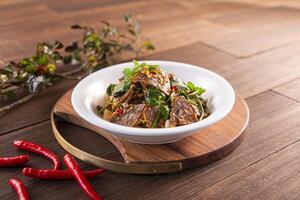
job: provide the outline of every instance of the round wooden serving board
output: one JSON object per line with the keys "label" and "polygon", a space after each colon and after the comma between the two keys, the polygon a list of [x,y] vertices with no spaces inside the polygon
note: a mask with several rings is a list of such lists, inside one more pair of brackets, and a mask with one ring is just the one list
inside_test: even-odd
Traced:
{"label": "round wooden serving board", "polygon": [[[202,166],[222,158],[234,150],[242,141],[249,119],[249,111],[246,102],[238,95],[236,95],[236,101],[231,113],[222,120],[207,128],[199,130],[190,136],[176,142],[168,144],[154,145],[138,144],[130,142],[114,136],[107,132],[83,120],[74,110],[71,104],[71,90],[61,97],[54,107],[51,118],[53,131],[56,138],[61,146],[78,158],[104,168],[115,171],[129,173],[143,174],[166,173],[176,172],[187,169]],[[124,163],[103,159],[83,151],[75,147],[64,139],[57,129],[55,123],[54,115],[58,116],[69,122],[88,129],[108,139],[120,152],[124,160]]]}

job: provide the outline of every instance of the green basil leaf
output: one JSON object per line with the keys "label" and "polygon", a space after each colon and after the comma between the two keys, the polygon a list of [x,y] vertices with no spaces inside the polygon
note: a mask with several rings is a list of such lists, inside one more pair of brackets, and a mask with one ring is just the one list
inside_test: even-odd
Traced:
{"label": "green basil leaf", "polygon": [[107,89],[106,92],[110,97],[113,93],[114,89],[116,86],[116,84],[110,84]]}
{"label": "green basil leaf", "polygon": [[116,97],[122,96],[123,94],[129,90],[131,84],[130,80],[125,80],[125,79],[122,81],[114,87],[113,96]]}
{"label": "green basil leaf", "polygon": [[128,79],[133,75],[133,71],[129,68],[124,68],[123,70],[124,78],[128,78]]}
{"label": "green basil leaf", "polygon": [[192,91],[194,91],[196,87],[193,83],[189,81],[187,84],[186,84],[188,88]]}
{"label": "green basil leaf", "polygon": [[203,88],[196,86],[191,82],[189,82],[186,84],[189,89],[193,92],[197,92],[197,95],[202,95],[206,90]]}
{"label": "green basil leaf", "polygon": [[159,108],[161,117],[163,120],[167,120],[169,115],[169,110],[168,106],[164,105],[161,105]]}
{"label": "green basil leaf", "polygon": [[157,106],[161,104],[160,103],[164,101],[166,98],[165,94],[164,94],[158,90],[153,88],[149,88],[146,92],[146,103],[147,103],[153,106]]}
{"label": "green basil leaf", "polygon": [[135,75],[137,71],[145,65],[145,63],[142,63],[141,65],[137,62],[139,61],[133,60],[134,66],[133,68],[125,68],[123,69],[124,79],[130,79]]}
{"label": "green basil leaf", "polygon": [[139,68],[139,64],[137,60],[133,60],[134,68],[135,70],[135,68]]}
{"label": "green basil leaf", "polygon": [[202,95],[206,90],[205,89],[200,87],[196,87],[197,91],[198,96],[199,95]]}

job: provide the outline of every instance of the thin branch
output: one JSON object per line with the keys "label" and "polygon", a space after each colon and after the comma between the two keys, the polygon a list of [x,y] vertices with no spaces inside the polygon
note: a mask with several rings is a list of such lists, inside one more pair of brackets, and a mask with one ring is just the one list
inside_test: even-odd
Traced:
{"label": "thin branch", "polygon": [[3,94],[7,92],[11,92],[19,89],[21,88],[18,86],[11,86],[9,87],[4,89],[0,89],[0,94]]}
{"label": "thin branch", "polygon": [[84,65],[82,64],[83,65],[79,65],[81,66],[74,69],[60,74],[60,75],[65,76],[70,76],[74,74],[76,74],[80,72],[84,69]]}
{"label": "thin branch", "polygon": [[36,95],[33,93],[31,93],[25,96],[20,99],[13,102],[0,108],[0,114],[5,112],[19,105],[28,101],[34,97]]}
{"label": "thin branch", "polygon": [[68,75],[67,75],[62,74],[56,73],[52,75],[56,76],[55,77],[67,79],[72,80],[80,80],[80,77],[72,77]]}

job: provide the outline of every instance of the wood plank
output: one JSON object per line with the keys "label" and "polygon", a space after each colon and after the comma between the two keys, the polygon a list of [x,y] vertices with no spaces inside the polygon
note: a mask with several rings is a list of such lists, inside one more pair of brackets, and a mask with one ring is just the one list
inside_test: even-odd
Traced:
{"label": "wood plank", "polygon": [[300,162],[299,158],[300,152],[300,141],[289,146],[265,159],[256,163],[248,168],[244,169],[229,177],[198,193],[185,197],[188,199],[224,199],[222,200],[231,199],[295,199],[295,200],[300,198],[300,168],[299,170]]}
{"label": "wood plank", "polygon": [[[251,31],[260,30],[262,31],[268,29],[279,29],[280,27],[289,25],[290,26],[294,25],[299,22],[299,14],[298,9],[289,8],[281,7],[277,7],[273,8],[261,8],[253,9],[252,12],[247,12],[240,14],[237,19],[236,15],[219,16],[209,19],[213,22],[227,26],[244,29],[246,29]],[[255,16],[261,20],[257,20],[252,16]]]}
{"label": "wood plank", "polygon": [[[9,63],[9,61],[16,60],[23,57],[30,56],[34,49],[33,50],[32,46],[26,49],[16,41],[11,41],[9,42],[4,42],[0,43],[0,58],[3,62],[1,65],[1,66],[5,64],[5,63]],[[28,49],[30,48],[31,50]]]}
{"label": "wood plank", "polygon": [[14,12],[11,11],[12,7],[11,5],[4,5],[6,6],[0,5],[1,17],[0,27],[5,26],[3,25],[15,24],[13,25],[20,24],[26,22],[31,22],[37,19],[38,18],[46,18],[47,16],[52,17],[56,17],[55,12],[51,11],[46,5],[38,4],[33,4],[29,2],[25,4],[24,3],[20,6],[14,5]]}
{"label": "wood plank", "polygon": [[219,16],[226,17],[224,16],[237,15],[242,14],[258,10],[260,7],[256,5],[246,4],[243,2],[239,1],[233,2],[235,1],[228,1],[224,2],[220,1],[208,0],[197,1],[193,0],[184,0],[186,1],[178,0],[163,0],[165,1],[174,3],[181,6],[182,7],[187,9],[191,12],[196,12],[200,14],[205,18],[210,18]]}
{"label": "wood plank", "polygon": [[[193,43],[194,42],[201,41],[216,48],[237,56],[242,57],[248,56],[258,52],[265,51],[288,43],[299,39],[299,33],[300,29],[295,28],[300,19],[300,15],[295,11],[291,9],[280,8],[272,9],[252,8],[248,11],[244,13],[229,14],[231,5],[217,4],[218,11],[224,11],[217,15],[218,17],[209,16],[214,4],[212,3],[205,7],[196,14],[191,11],[184,15],[181,13],[186,13],[183,9],[173,4],[166,4],[155,2],[148,4],[140,2],[138,3],[129,3],[125,6],[120,6],[116,8],[113,6],[108,6],[87,11],[77,12],[58,18],[63,25],[59,25],[53,21],[53,25],[51,33],[53,37],[57,36],[58,32],[64,32],[71,23],[80,22],[95,24],[100,24],[100,19],[116,20],[120,24],[121,22],[120,17],[128,7],[141,13],[134,13],[145,25],[145,31],[147,37],[153,38],[154,42],[163,50]],[[10,33],[14,38],[21,32],[26,34],[26,28],[31,29],[32,27],[23,25],[24,30],[9,33],[6,39],[10,39]],[[262,17],[261,24],[250,18],[254,13]],[[201,20],[206,17],[211,18],[213,23],[209,23]],[[42,35],[48,32],[43,30],[42,33],[33,32],[31,35]],[[247,6],[242,7],[239,3],[237,6],[233,6],[234,10],[238,10]],[[157,31],[152,25],[158,24],[162,30]],[[270,23],[274,18],[279,20],[282,23]],[[161,9],[154,9],[156,13],[150,12],[151,5],[153,8],[158,7]],[[37,26],[37,30],[44,26],[43,21]],[[244,30],[244,26],[248,28],[249,24],[252,29]],[[45,15],[52,18],[53,13]],[[72,31],[67,31],[66,37]],[[4,35],[10,28],[3,32]],[[119,15],[113,14],[115,11]],[[52,26],[50,22],[47,26]],[[168,23],[168,27],[163,25]],[[171,37],[161,37],[167,35]],[[183,22],[177,23],[179,21]]]}
{"label": "wood plank", "polygon": [[214,49],[205,45],[200,42],[188,45],[179,48],[175,48],[173,49],[160,52],[154,52],[154,54],[147,56],[146,55],[146,59],[159,60],[170,60],[174,61],[183,62],[200,66],[213,70],[218,70],[218,68],[214,66],[219,66],[226,63],[234,61],[236,59],[231,56]]}
{"label": "wood plank", "polygon": [[279,86],[273,89],[275,91],[281,94],[297,101],[300,102],[300,79],[295,79],[297,80],[294,80],[285,84]]}
{"label": "wood plank", "polygon": [[44,121],[50,118],[50,112],[53,106],[60,96],[66,92],[70,88],[74,86],[76,82],[74,81],[67,80],[65,81],[59,81],[55,87],[51,87],[45,92],[36,97],[30,101],[11,110],[3,114],[0,119],[0,135],[9,131],[14,130],[36,123]]}
{"label": "wood plank", "polygon": [[[115,6],[121,5],[125,3],[132,2],[132,0],[121,0],[123,1],[115,0],[103,0],[99,1],[89,0],[83,1],[73,0],[69,0],[67,4],[65,2],[61,1],[51,1],[47,0],[49,1],[43,2],[43,3],[48,5],[50,8],[59,13],[73,12],[78,11],[94,9],[96,7],[102,7],[106,6],[117,5]],[[40,1],[36,0],[36,2],[40,3]]]}
{"label": "wood plank", "polygon": [[[300,14],[297,9],[284,8],[278,7],[280,8],[270,8],[260,9],[254,12],[250,12],[236,16],[234,15],[222,17],[218,17],[214,19],[210,19],[212,23],[216,23],[230,28],[236,28],[240,30],[233,33],[222,38],[209,38],[203,42],[219,48],[238,57],[246,57],[261,52],[282,46],[282,45],[294,42],[300,40],[300,29],[297,25],[300,21]],[[261,20],[257,20],[258,17]]]}
{"label": "wood plank", "polygon": [[91,9],[87,10],[80,10],[77,12],[61,13],[60,15],[63,20],[70,21],[74,23],[80,23],[97,25],[101,23],[101,20],[107,20],[114,24],[120,25],[123,16],[127,13],[131,13],[135,18],[141,21],[154,20],[160,20],[166,18],[170,18],[175,16],[182,12],[187,11],[181,7],[174,4],[170,3],[155,1],[136,1],[132,3],[120,4],[111,6],[95,7]]}
{"label": "wood plank", "polygon": [[[176,19],[181,17],[174,17],[174,19],[168,19],[166,23],[170,23],[166,26],[161,26],[164,24],[164,20],[157,22],[149,22],[144,24],[146,34],[161,48],[172,48],[169,46],[175,46],[174,41],[176,41],[176,46],[185,45],[190,43],[199,41],[227,53],[241,58],[250,56],[281,47],[288,44],[299,41],[300,37],[300,30],[297,25],[300,21],[300,15],[297,10],[282,8],[266,9],[258,9],[254,12],[248,12],[236,15],[232,14],[227,17],[219,16],[220,17],[204,20],[199,13],[199,15],[194,15],[192,14],[187,17],[190,21],[185,21],[181,24],[180,22],[184,19],[176,20]],[[252,17],[254,14],[262,17],[261,23],[259,23]],[[154,28],[148,31],[146,27],[153,27],[153,24],[157,24],[158,31],[153,32]],[[231,22],[226,23],[226,19]],[[274,23],[278,21],[280,23]]]}
{"label": "wood plank", "polygon": [[39,38],[39,35],[43,35],[63,27],[69,26],[63,22],[56,13],[52,11],[48,8],[44,6],[38,6],[26,6],[30,8],[20,6],[15,8],[13,13],[11,10],[4,10],[0,15],[4,20],[0,22],[0,29],[1,27],[0,38],[4,41],[9,41],[18,39],[22,39],[35,37],[38,42]]}
{"label": "wood plank", "polygon": [[253,57],[238,60],[216,67],[221,69],[225,72],[220,74],[227,78],[234,87],[238,91],[245,97],[248,97],[262,92],[273,88],[296,78],[300,77],[300,59],[298,55],[300,51],[299,42],[291,45],[261,54]]}
{"label": "wood plank", "polygon": [[[164,50],[201,41],[207,44],[212,45],[232,54],[231,50],[224,49],[220,43],[228,43],[228,39],[232,38],[231,35],[241,34],[242,37],[250,35],[241,30],[210,23],[204,20],[207,18],[226,15],[235,15],[236,18],[240,13],[251,12],[254,10],[259,10],[259,8],[234,3],[227,5],[223,3],[208,3],[197,7],[197,9],[193,10],[179,8],[172,4],[166,4],[155,2],[147,3],[139,2],[139,4],[127,4],[126,7],[111,7],[97,8],[84,12],[69,13],[63,16],[63,20],[73,21],[73,23],[83,23],[98,26],[100,22],[99,18],[107,20],[121,27],[122,23],[120,19],[125,11],[123,10],[125,9],[129,10],[142,24],[143,30],[147,37],[151,38],[160,50]],[[210,26],[206,27],[209,23]],[[116,12],[117,14],[112,14]]]}
{"label": "wood plank", "polygon": [[[237,31],[237,30],[224,27],[224,26],[217,25],[201,19],[196,15],[195,15],[193,20],[187,22],[183,19],[177,21],[175,17],[173,20],[162,20],[150,25],[145,25],[145,38],[151,38],[151,40],[157,47],[157,51],[163,51],[184,46],[198,42],[203,42],[205,45],[209,39],[212,40],[225,37]],[[152,31],[147,31],[147,27],[159,27],[160,25],[160,29],[156,31],[156,29],[152,29]],[[162,23],[170,24],[169,25],[161,27]],[[217,44],[212,48],[218,49]]]}
{"label": "wood plank", "polygon": [[[221,26],[212,24],[207,21],[201,20],[198,15],[190,15],[192,21],[186,22],[185,18],[177,18],[161,20],[157,20],[153,22],[142,23],[143,39],[150,39],[156,47],[155,53],[192,44],[199,41],[204,40],[209,37],[219,38],[234,31],[234,30],[225,28]],[[72,41],[77,40],[81,37],[81,31],[74,31],[69,29],[69,26],[67,26],[54,31],[44,36],[50,37],[49,41],[59,40],[68,43]],[[36,38],[27,38],[26,40],[18,39],[18,44],[22,46],[23,51],[29,51],[31,52],[36,41]],[[9,56],[14,52],[10,51],[4,55],[11,57],[16,57],[14,56]],[[40,35],[38,38],[42,37],[44,35]],[[101,27],[98,22],[97,26]],[[121,23],[121,19],[117,20]],[[194,35],[198,35],[198,37],[194,37]],[[13,50],[13,47],[9,48]],[[5,52],[9,50],[3,51]]]}
{"label": "wood plank", "polygon": [[[268,7],[276,7],[280,6],[284,7],[299,8],[300,8],[300,2],[297,0],[287,0],[281,1],[283,0],[266,0],[262,1],[260,0],[243,0],[243,3],[251,5],[256,5]],[[240,2],[240,0],[215,0],[213,1],[222,2]]]}
{"label": "wood plank", "polygon": [[[28,55],[27,51],[31,52],[36,41],[51,40],[59,39],[60,40],[70,42],[76,38],[79,38],[80,33],[69,30],[69,24],[80,23],[80,22],[95,25],[99,25],[100,21],[99,19],[107,19],[113,23],[115,22],[118,26],[123,24],[121,17],[127,8],[129,8],[138,13],[133,13],[135,17],[141,21],[144,33],[146,38],[151,38],[158,48],[157,51],[161,51],[178,47],[200,41],[206,41],[207,39],[222,38],[228,35],[235,33],[237,30],[232,29],[210,23],[201,19],[206,16],[209,16],[212,11],[213,4],[208,4],[200,10],[194,11],[191,13],[173,4],[167,3],[152,2],[147,4],[140,2],[139,3],[131,4],[125,6],[114,7],[116,6],[107,6],[103,8],[96,8],[95,11],[91,10],[72,14],[67,14],[65,17],[60,15],[55,17],[52,15],[58,15],[55,13],[47,13],[43,14],[49,18],[59,20],[58,24],[55,24],[55,20],[53,21],[54,27],[50,23],[46,25],[53,30],[49,31],[44,31],[40,32],[31,31],[29,35],[26,29],[32,29],[31,25],[26,24],[17,29],[15,32],[11,33],[12,26],[17,26],[16,22],[14,23],[10,23],[3,31],[3,35],[8,33],[8,37],[5,36],[1,39],[8,41],[17,42],[18,45],[7,44],[10,50],[17,49],[21,47],[21,51]],[[220,5],[216,4],[216,11],[222,11],[219,15],[231,13],[229,6]],[[40,24],[35,26],[34,30],[45,29],[43,19]],[[15,58],[18,56],[10,56],[4,51],[2,57]],[[40,16],[38,13],[33,16],[34,21],[35,19]],[[19,39],[15,39],[19,34],[23,34]],[[158,7],[160,9],[153,9]],[[118,15],[114,14],[116,11]],[[239,9],[233,9],[236,11]],[[216,14],[218,12],[212,12]],[[199,37],[194,37],[196,35]]]}
{"label": "wood plank", "polygon": [[[164,176],[157,176],[145,183],[135,185],[134,190],[125,191],[113,194],[109,199],[122,199],[125,195],[127,199],[183,199],[188,196],[192,196],[197,192],[218,181],[246,167],[292,143],[300,139],[299,124],[298,116],[300,112],[300,105],[283,97],[277,95],[271,92],[267,92],[250,98],[247,102],[249,103],[251,120],[249,129],[247,131],[245,140],[234,152],[220,161],[204,168],[190,171],[176,175]],[[275,113],[282,113],[276,116]],[[130,187],[130,182],[126,185]],[[284,106],[280,108],[277,106]]]}

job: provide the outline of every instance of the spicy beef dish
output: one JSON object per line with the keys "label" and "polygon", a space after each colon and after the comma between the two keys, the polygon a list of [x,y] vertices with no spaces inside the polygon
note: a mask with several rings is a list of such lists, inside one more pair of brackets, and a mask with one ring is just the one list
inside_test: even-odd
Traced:
{"label": "spicy beef dish", "polygon": [[184,83],[173,74],[167,74],[157,65],[151,65],[144,63],[139,64],[137,61],[134,61],[134,68],[125,68],[123,71],[123,77],[119,79],[119,82],[110,84],[106,92],[105,102],[104,106],[96,106],[99,112],[101,117],[108,121],[121,125],[133,127],[154,128],[165,128],[185,125],[199,121],[205,118],[209,115],[207,105],[207,101],[200,96],[206,91],[203,88],[196,86],[191,82]]}

